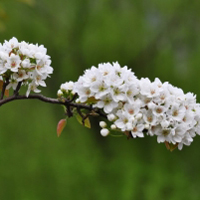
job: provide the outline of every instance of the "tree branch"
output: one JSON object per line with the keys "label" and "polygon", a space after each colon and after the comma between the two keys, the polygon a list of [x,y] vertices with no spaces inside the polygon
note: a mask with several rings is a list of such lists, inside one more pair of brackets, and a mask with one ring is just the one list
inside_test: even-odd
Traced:
{"label": "tree branch", "polygon": [[29,95],[27,98],[26,95],[20,95],[16,96],[14,95],[4,99],[0,100],[0,106],[1,106],[9,102],[17,100],[30,99],[36,99],[46,102],[56,104],[61,104],[61,105],[63,104],[64,106],[64,102],[62,102],[57,99],[46,97],[42,95],[32,94],[34,95]]}
{"label": "tree branch", "polygon": [[99,114],[100,116],[105,117],[106,117],[106,115],[98,109],[94,108],[90,105],[81,104],[72,102],[72,100],[64,99],[60,100],[56,98],[52,98],[48,97],[38,94],[31,94],[27,97],[26,95],[17,95],[17,97],[14,93],[14,95],[4,99],[0,100],[0,106],[1,106],[12,101],[19,100],[36,99],[37,99],[44,102],[53,104],[57,104],[66,106],[66,108],[74,107],[78,109],[78,110],[83,109],[85,109],[89,111],[93,111],[92,110]]}

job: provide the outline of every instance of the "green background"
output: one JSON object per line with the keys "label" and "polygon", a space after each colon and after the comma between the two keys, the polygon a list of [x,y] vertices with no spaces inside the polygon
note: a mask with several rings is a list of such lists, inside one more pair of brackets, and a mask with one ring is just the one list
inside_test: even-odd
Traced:
{"label": "green background", "polygon": [[[63,200],[68,199],[77,200],[81,199],[86,200],[129,200],[133,199],[140,200],[168,199],[173,200],[200,200],[200,194],[200,150],[199,146],[200,136],[196,137],[190,147],[185,146],[182,151],[176,150],[172,153],[167,150],[163,144],[158,144],[155,137],[148,137],[141,139],[128,140],[124,138],[100,137],[97,119],[92,119],[92,129],[83,128],[74,118],[70,119],[60,138],[56,137],[56,128],[58,121],[65,116],[61,106],[48,104],[35,100],[22,100],[9,103],[1,107],[0,114],[0,199],[5,200]],[[200,70],[200,1],[178,0],[163,1],[159,0],[84,0],[25,0],[21,1],[9,0],[0,0],[0,43],[15,36],[19,41],[23,40],[32,43],[44,44],[51,56],[54,73],[47,81],[48,88],[42,88],[42,94],[46,96],[55,97],[60,84],[70,80],[76,81],[85,69],[102,62],[113,62],[118,61],[122,66],[126,65],[134,71],[138,78],[148,77],[152,80],[157,77],[181,88],[186,92],[190,91],[196,94],[199,102]]]}

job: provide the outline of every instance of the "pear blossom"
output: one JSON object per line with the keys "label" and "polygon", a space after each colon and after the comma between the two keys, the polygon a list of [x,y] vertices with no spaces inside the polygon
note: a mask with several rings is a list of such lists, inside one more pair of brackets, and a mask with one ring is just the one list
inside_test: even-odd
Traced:
{"label": "pear blossom", "polygon": [[11,53],[10,57],[8,57],[7,63],[5,65],[6,68],[11,70],[13,72],[17,72],[19,67],[21,66],[19,65],[21,62],[19,55],[14,55],[16,54]]}
{"label": "pear blossom", "polygon": [[110,88],[106,86],[108,85],[104,84],[106,83],[101,81],[96,81],[90,88],[93,93],[95,94],[95,98],[98,99],[100,99],[106,95],[110,93]]}
{"label": "pear blossom", "polygon": [[13,75],[14,79],[16,79],[17,82],[20,82],[24,80],[24,79],[28,79],[29,77],[28,73],[24,70],[18,70],[18,73],[14,73]]}
{"label": "pear blossom", "polygon": [[20,42],[14,37],[8,41],[6,41],[2,44],[0,44],[0,77],[6,78],[9,82],[6,88],[7,89],[11,88],[15,89],[19,83],[22,85],[29,86],[25,95],[29,95],[30,91],[39,92],[38,86],[46,87],[45,79],[50,76],[53,72],[53,68],[50,66],[51,64],[50,56],[47,55],[47,49],[42,45],[35,44],[37,45],[27,43],[23,41]]}
{"label": "pear blossom", "polygon": [[3,49],[1,49],[0,52],[0,74],[2,74],[6,72],[7,71],[7,67],[6,66],[7,60],[9,56],[6,52],[5,53]]}
{"label": "pear blossom", "polygon": [[8,41],[5,40],[4,44],[3,44],[5,51],[9,52],[13,50],[14,48],[18,48],[19,47],[19,43],[17,39],[14,37]]}
{"label": "pear blossom", "polygon": [[129,131],[133,129],[133,125],[134,117],[129,115],[128,113],[123,111],[119,110],[117,114],[118,118],[115,122],[114,124],[115,124],[117,128],[121,129],[123,131],[129,130]]}
{"label": "pear blossom", "polygon": [[136,124],[133,128],[131,132],[132,137],[134,138],[139,137],[144,137],[144,133],[143,132],[144,128],[144,124],[139,124],[141,123],[137,124]]}
{"label": "pear blossom", "polygon": [[113,109],[117,107],[119,105],[114,101],[112,101],[112,99],[111,95],[107,94],[109,95],[106,95],[100,100],[95,104],[94,103],[94,107],[100,108],[104,108],[103,109],[105,113],[110,113]]}
{"label": "pear blossom", "polygon": [[67,92],[71,90],[73,90],[74,82],[70,81],[68,82],[67,82],[63,84],[61,84],[61,88],[60,86],[61,91]]}
{"label": "pear blossom", "polygon": [[120,67],[119,63],[103,63],[98,65],[98,67],[93,67],[90,69],[85,70],[85,72],[77,81],[72,84],[74,86],[69,88],[66,83],[62,84],[58,92],[59,99],[62,95],[63,88],[67,87],[67,90],[71,90],[73,94],[77,94],[76,102],[80,102],[91,105],[91,98],[93,108],[102,109],[106,116],[110,124],[108,129],[106,122],[100,122],[101,131],[100,132],[103,137],[109,134],[110,130],[120,131],[129,137],[135,138],[138,137],[153,136],[157,138],[157,142],[160,143],[170,144],[175,147],[181,150],[184,145],[189,146],[196,134],[200,135],[200,104],[196,103],[196,96],[191,92],[184,94],[183,90],[174,86],[167,82],[162,83],[158,77],[152,82],[147,78],[138,79],[132,71],[126,67]]}
{"label": "pear blossom", "polygon": [[144,122],[152,126],[153,126],[157,125],[158,121],[157,116],[155,116],[153,112],[150,110],[144,110],[143,113],[143,118]]}
{"label": "pear blossom", "polygon": [[9,83],[6,88],[8,89],[13,88],[11,89],[15,90],[18,84],[17,78],[16,80],[15,77],[14,77],[10,78],[10,79]]}
{"label": "pear blossom", "polygon": [[36,84],[33,82],[32,83],[28,85],[28,91],[27,89],[26,96],[28,97],[31,91],[34,91],[35,93],[39,93],[42,91],[38,89]]}

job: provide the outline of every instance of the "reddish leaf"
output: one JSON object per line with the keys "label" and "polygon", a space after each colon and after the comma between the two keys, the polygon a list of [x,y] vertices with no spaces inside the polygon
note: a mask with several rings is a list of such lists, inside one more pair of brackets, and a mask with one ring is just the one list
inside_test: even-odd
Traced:
{"label": "reddish leaf", "polygon": [[177,148],[178,144],[179,143],[173,144],[166,141],[165,142],[166,148],[172,152],[173,150]]}
{"label": "reddish leaf", "polygon": [[6,97],[9,97],[9,90],[5,90],[5,93],[4,93]]}
{"label": "reddish leaf", "polygon": [[[1,79],[0,81],[0,92],[2,89],[3,85],[3,81]],[[4,93],[7,98],[9,95],[9,90],[5,90],[5,93]]]}
{"label": "reddish leaf", "polygon": [[57,129],[57,136],[59,137],[61,134],[63,130],[66,125],[66,119],[62,119],[58,122]]}

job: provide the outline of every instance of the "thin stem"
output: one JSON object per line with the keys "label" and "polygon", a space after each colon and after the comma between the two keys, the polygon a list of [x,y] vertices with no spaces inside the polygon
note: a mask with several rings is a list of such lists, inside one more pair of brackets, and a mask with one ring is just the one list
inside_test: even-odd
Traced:
{"label": "thin stem", "polygon": [[60,100],[56,98],[52,98],[48,97],[38,94],[31,94],[27,97],[26,95],[18,95],[16,96],[14,95],[7,98],[3,99],[0,100],[0,106],[1,106],[12,101],[19,100],[36,99],[37,99],[44,102],[53,104],[57,104],[66,106],[67,108],[74,107],[80,110],[81,109],[85,109],[90,111],[94,111],[100,115],[100,116],[105,117],[107,116],[99,110],[95,108],[94,108],[90,105],[81,104],[77,103],[71,102],[71,100],[64,99]]}
{"label": "thin stem", "polygon": [[14,91],[14,96],[18,96],[20,88],[21,88],[22,82],[23,81],[19,82],[15,90]]}
{"label": "thin stem", "polygon": [[43,96],[44,95],[29,95],[28,97],[25,95],[20,95],[16,96],[15,95],[11,96],[5,99],[0,100],[0,106],[1,106],[9,102],[17,100],[30,99],[36,99],[46,102],[56,104],[64,104],[64,102],[61,102],[57,99],[55,99]]}

